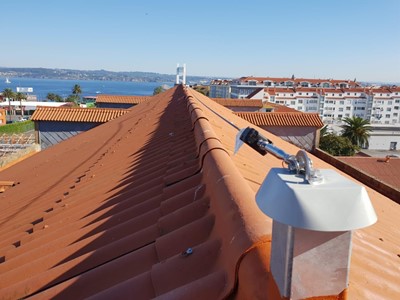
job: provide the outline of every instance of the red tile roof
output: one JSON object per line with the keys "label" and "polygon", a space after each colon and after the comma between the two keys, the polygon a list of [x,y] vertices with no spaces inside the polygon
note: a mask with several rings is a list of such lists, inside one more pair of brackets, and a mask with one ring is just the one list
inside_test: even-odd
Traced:
{"label": "red tile roof", "polygon": [[[281,167],[281,161],[271,155],[260,156],[247,146],[242,147],[238,154],[233,157],[234,141],[237,131],[228,121],[241,128],[252,125],[200,93],[177,86],[131,109],[131,112],[43,151],[0,173],[0,181],[14,181],[15,185],[1,194],[2,208],[0,212],[0,298],[19,298],[31,296],[37,299],[71,299],[93,297],[106,299],[134,297],[138,299],[219,299],[229,297],[239,299],[278,299],[277,292],[269,270],[271,220],[260,212],[255,203],[255,194],[270,167]],[[398,248],[400,237],[398,230],[400,207],[379,193],[367,188],[379,218],[378,224],[354,232],[349,289],[349,299],[396,299],[400,297]],[[256,129],[288,153],[296,153],[298,148],[261,129]],[[332,168],[330,165],[310,155],[316,168]]]}
{"label": "red tile roof", "polygon": [[148,100],[152,97],[150,96],[141,96],[121,95],[113,95],[99,94],[96,99],[96,103],[111,103],[132,104],[139,104]]}
{"label": "red tile roof", "polygon": [[400,191],[400,158],[389,157],[389,159],[386,163],[386,157],[381,158],[371,157],[338,157],[338,159],[366,173],[375,178],[390,185],[396,189]]}
{"label": "red tile roof", "polygon": [[251,99],[245,100],[241,99],[223,98],[211,98],[212,100],[221,105],[227,107],[256,107],[260,108],[264,105],[261,99]]}
{"label": "red tile roof", "polygon": [[30,120],[37,121],[48,121],[71,122],[89,122],[104,123],[121,116],[125,114],[130,111],[123,109],[118,109],[96,108],[75,108],[53,107],[38,107],[35,111]]}
{"label": "red tile roof", "polygon": [[268,126],[291,127],[297,127],[295,126],[304,127],[313,127],[322,128],[324,125],[320,118],[318,114],[314,113],[277,113],[245,112],[235,112],[236,115],[244,119],[249,122],[258,126]]}

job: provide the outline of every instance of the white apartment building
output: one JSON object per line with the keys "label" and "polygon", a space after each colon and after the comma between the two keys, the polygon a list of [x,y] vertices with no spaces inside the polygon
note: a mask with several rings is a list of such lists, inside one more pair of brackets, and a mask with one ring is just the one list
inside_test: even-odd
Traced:
{"label": "white apartment building", "polygon": [[371,89],[372,102],[371,109],[370,124],[400,124],[400,87],[382,87],[384,88]]}
{"label": "white apartment building", "polygon": [[[361,87],[356,81],[344,80],[322,79],[288,78],[256,77],[242,77],[229,83],[230,87],[230,98],[243,99],[260,99],[274,103],[283,105],[299,111],[306,112],[318,113],[325,124],[342,124],[341,118],[357,116],[369,120],[371,124],[396,125],[400,125],[400,87],[395,86],[387,87]],[[220,82],[214,86],[221,86]],[[220,96],[212,96],[217,98]]]}
{"label": "white apartment building", "polygon": [[231,82],[231,98],[235,98],[240,99],[247,98],[251,94],[258,89],[267,87],[284,88],[299,88],[303,87],[326,88],[346,88],[357,87],[359,86],[357,82],[349,80],[319,79],[295,78],[293,75],[291,78],[259,77],[242,77]]}

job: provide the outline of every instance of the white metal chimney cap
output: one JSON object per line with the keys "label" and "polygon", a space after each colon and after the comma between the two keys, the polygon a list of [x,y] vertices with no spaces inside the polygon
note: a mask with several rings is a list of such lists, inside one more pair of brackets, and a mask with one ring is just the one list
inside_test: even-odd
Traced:
{"label": "white metal chimney cap", "polygon": [[307,183],[302,175],[293,174],[289,170],[281,168],[272,168],[262,184],[256,195],[256,201],[260,209],[267,215],[278,222],[289,225],[294,227],[318,231],[347,231],[366,227],[373,224],[377,221],[377,217],[368,195],[364,187],[355,183],[332,170],[320,170],[321,174],[324,178],[324,183],[317,185],[312,185]]}

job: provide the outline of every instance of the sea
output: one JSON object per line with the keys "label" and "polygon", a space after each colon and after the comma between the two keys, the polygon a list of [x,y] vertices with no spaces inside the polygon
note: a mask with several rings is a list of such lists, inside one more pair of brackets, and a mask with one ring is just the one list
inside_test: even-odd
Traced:
{"label": "sea", "polygon": [[82,92],[82,96],[95,96],[100,94],[123,95],[136,95],[143,96],[152,95],[155,88],[162,85],[171,87],[175,84],[172,82],[131,82],[109,81],[83,80],[67,80],[45,79],[21,78],[8,78],[9,84],[6,78],[0,78],[0,92],[7,88],[11,88],[15,93],[17,87],[27,88],[31,88],[34,90],[27,94],[36,95],[38,100],[45,100],[48,93],[53,93],[65,98],[72,94],[73,85],[77,84],[80,85]]}

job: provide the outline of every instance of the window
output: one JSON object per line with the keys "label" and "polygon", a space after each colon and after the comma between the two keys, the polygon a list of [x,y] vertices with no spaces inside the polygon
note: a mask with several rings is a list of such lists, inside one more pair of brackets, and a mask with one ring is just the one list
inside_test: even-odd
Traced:
{"label": "window", "polygon": [[291,101],[290,103],[291,105],[295,105],[296,103],[296,101]]}
{"label": "window", "polygon": [[351,107],[346,107],[346,111],[352,110],[351,109]]}
{"label": "window", "polygon": [[400,99],[396,99],[395,102],[396,103],[400,103]]}
{"label": "window", "polygon": [[385,110],[387,111],[391,111],[391,108],[389,107]]}
{"label": "window", "polygon": [[394,113],[393,116],[396,117],[398,116],[398,113]]}
{"label": "window", "polygon": [[399,110],[399,106],[394,106],[394,110]]}
{"label": "window", "polygon": [[301,91],[299,94],[300,95],[302,95]]}
{"label": "window", "polygon": [[339,112],[343,112],[343,108],[339,108]]}
{"label": "window", "polygon": [[293,94],[291,94],[289,95],[293,97]]}
{"label": "window", "polygon": [[302,110],[302,106],[298,106],[297,109],[298,110]]}
{"label": "window", "polygon": [[348,95],[350,95],[349,91],[347,94]]}
{"label": "window", "polygon": [[392,101],[388,101],[388,105],[392,105]]}
{"label": "window", "polygon": [[303,103],[303,99],[298,99],[298,103],[301,104]]}
{"label": "window", "polygon": [[340,114],[339,113],[338,118],[342,118],[343,116],[344,115]]}
{"label": "window", "polygon": [[340,103],[339,101],[340,105],[344,105],[344,101],[340,101]]}
{"label": "window", "polygon": [[385,117],[386,118],[390,118],[390,114],[386,114]]}
{"label": "window", "polygon": [[248,82],[249,85],[254,86],[258,83],[254,80],[252,80]]}

